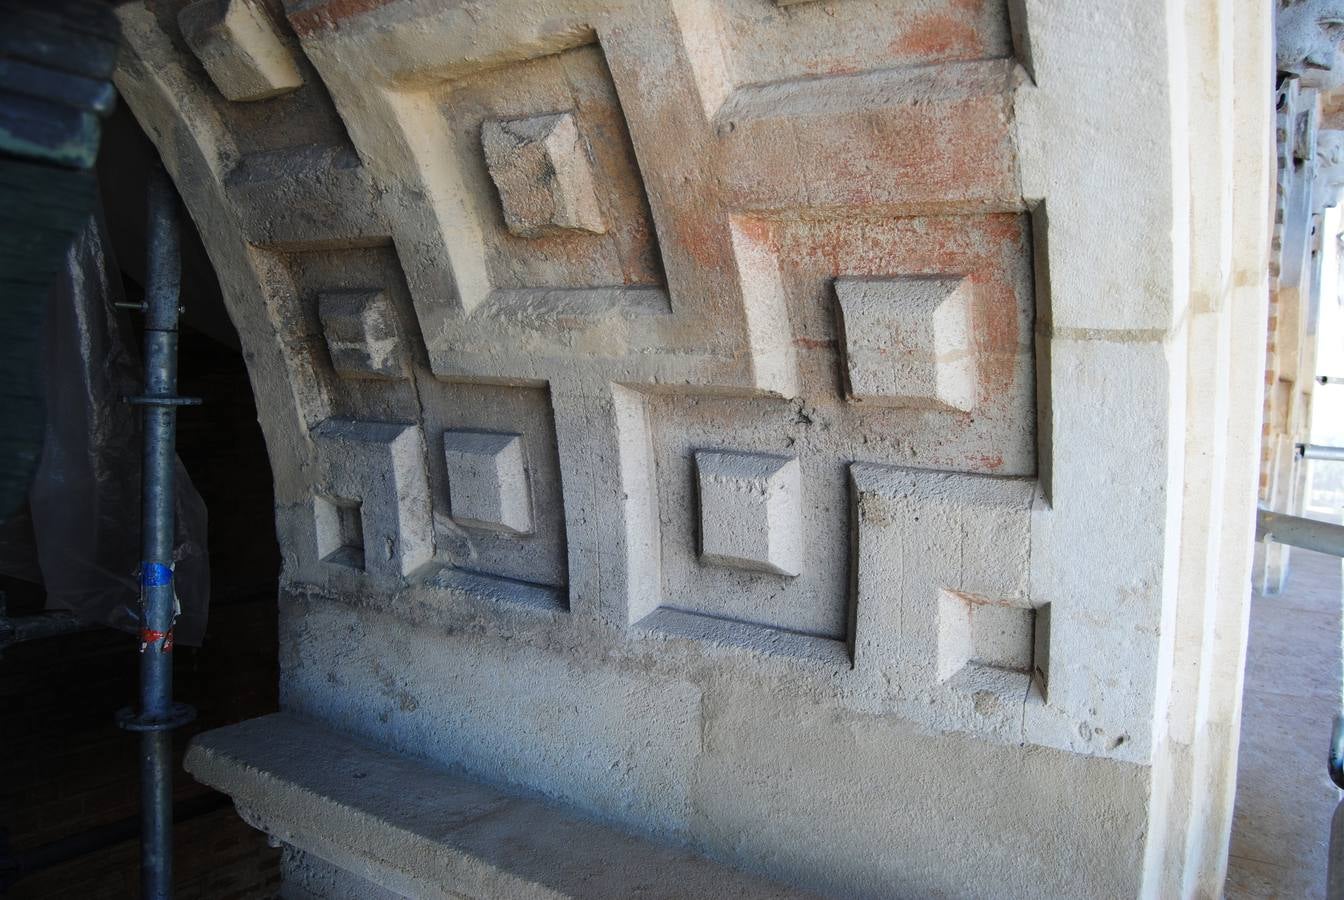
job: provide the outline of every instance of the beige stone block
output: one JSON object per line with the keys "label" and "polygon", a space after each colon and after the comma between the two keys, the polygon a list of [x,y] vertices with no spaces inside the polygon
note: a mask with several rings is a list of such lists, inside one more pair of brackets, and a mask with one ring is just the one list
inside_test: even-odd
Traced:
{"label": "beige stone block", "polygon": [[282,40],[272,20],[258,0],[201,0],[184,8],[178,18],[183,37],[204,66],[215,85],[226,98],[233,101],[256,101],[288,93],[302,86],[303,80],[289,49]]}
{"label": "beige stone block", "polygon": [[518,119],[486,121],[482,127],[482,142],[490,174],[499,192],[508,229],[519,236],[536,237],[553,228],[579,230],[603,235],[607,230],[595,189],[591,162],[585,149],[573,113],[564,112]]}
{"label": "beige stone block", "polygon": [[970,411],[976,404],[977,368],[972,342],[971,314],[972,290],[969,279],[953,277],[905,277],[882,279],[839,278],[835,283],[846,364],[849,397],[857,401],[879,405]]}

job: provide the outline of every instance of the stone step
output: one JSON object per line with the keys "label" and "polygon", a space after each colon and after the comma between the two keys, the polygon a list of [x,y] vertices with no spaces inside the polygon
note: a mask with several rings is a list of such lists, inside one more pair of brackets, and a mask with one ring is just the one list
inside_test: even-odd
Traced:
{"label": "stone step", "polygon": [[532,898],[553,897],[614,898],[788,898],[811,896],[728,868],[684,850],[652,843],[537,801],[444,773],[429,764],[386,752],[292,714],[277,713],[201,734],[192,741],[185,760],[185,768],[200,781],[231,796],[244,820],[273,837],[395,892],[414,897]]}

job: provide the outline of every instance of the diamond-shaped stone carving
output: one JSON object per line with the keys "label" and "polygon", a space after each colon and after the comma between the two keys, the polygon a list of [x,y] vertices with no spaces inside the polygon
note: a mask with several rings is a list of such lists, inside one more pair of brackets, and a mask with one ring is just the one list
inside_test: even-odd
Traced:
{"label": "diamond-shaped stone carving", "polygon": [[850,399],[876,405],[970,411],[976,404],[978,378],[971,319],[973,291],[969,279],[958,277],[906,277],[881,279],[838,278],[835,282]]}
{"label": "diamond-shaped stone carving", "polygon": [[204,66],[211,79],[224,97],[232,101],[253,101],[265,99],[293,91],[304,83],[292,55],[263,6],[256,0],[200,0],[180,10],[178,21],[183,37]]}
{"label": "diamond-shaped stone carving", "polygon": [[335,371],[344,376],[396,379],[405,377],[406,367],[392,304],[384,292],[377,290],[323,292],[319,297],[317,310]]}
{"label": "diamond-shaped stone carving", "polygon": [[521,436],[516,434],[449,430],[443,434],[451,517],[461,525],[528,535],[533,529],[532,508],[527,469]]}
{"label": "diamond-shaped stone carving", "polygon": [[798,459],[748,453],[702,451],[696,453],[700,504],[701,556],[704,562],[718,565],[790,576],[798,576],[803,551],[801,479]]}
{"label": "diamond-shaped stone carving", "polygon": [[510,232],[523,237],[538,237],[553,229],[571,229],[603,234],[607,229],[595,189],[591,163],[582,141],[574,115],[568,112],[516,119],[487,121],[482,125],[482,142],[489,172],[499,192],[506,224]]}

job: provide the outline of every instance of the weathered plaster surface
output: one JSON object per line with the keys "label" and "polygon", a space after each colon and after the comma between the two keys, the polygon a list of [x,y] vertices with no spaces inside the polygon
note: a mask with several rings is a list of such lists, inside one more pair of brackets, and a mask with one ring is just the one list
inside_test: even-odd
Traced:
{"label": "weathered plaster surface", "polygon": [[207,243],[250,363],[273,464],[284,562],[282,684],[285,709],[474,777],[543,795],[600,819],[752,871],[842,896],[1124,896],[1157,890],[1146,863],[1198,822],[1169,827],[1160,797],[1184,530],[1222,516],[1201,506],[1183,522],[1191,241],[1185,44],[1168,10],[1131,2],[1101,15],[1085,4],[1047,2],[595,0],[487,4],[309,1],[265,9],[300,83],[270,99],[235,99],[182,35],[175,3],[121,6],[129,46],[118,85],[162,153]]}

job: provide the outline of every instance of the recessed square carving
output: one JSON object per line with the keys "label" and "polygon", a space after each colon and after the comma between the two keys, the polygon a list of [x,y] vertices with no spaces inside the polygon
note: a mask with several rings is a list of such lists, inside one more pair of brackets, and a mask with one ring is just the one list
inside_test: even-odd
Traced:
{"label": "recessed square carving", "polygon": [[320,467],[315,508],[318,559],[352,565],[357,561],[368,575],[394,578],[405,577],[432,558],[434,548],[422,433],[416,425],[329,418],[313,431]]}
{"label": "recessed square carving", "polygon": [[428,459],[439,560],[458,571],[546,588],[562,608],[567,603],[568,565],[564,489],[554,418],[548,387],[454,382],[426,379],[420,387],[426,429],[433,437]]}
{"label": "recessed square carving", "polygon": [[837,278],[835,284],[849,398],[876,405],[968,411],[975,407],[978,379],[971,318],[973,294],[970,279],[955,277],[907,277],[874,279]]}
{"label": "recessed square carving", "polygon": [[314,499],[314,512],[318,557],[322,562],[345,566],[360,571],[364,570],[364,542],[360,501],[316,495]]}
{"label": "recessed square carving", "polygon": [[[705,636],[734,645],[756,642],[768,652],[794,655],[784,644],[811,645],[825,656],[848,657],[847,639],[851,622],[850,504],[843,445],[826,446],[814,439],[838,437],[844,432],[820,427],[794,403],[778,399],[656,394],[621,409],[623,495],[637,528],[628,539],[643,552],[636,561],[640,580],[631,584],[628,621],[666,632],[671,618],[695,617]],[[831,402],[838,412],[848,408],[837,396]]]}
{"label": "recessed square carving", "polygon": [[857,528],[855,633],[856,667],[878,673],[893,690],[892,700],[911,717],[944,728],[952,726],[1011,739],[1021,738],[1025,704],[1038,702],[1046,696],[1050,631],[1048,605],[1035,603],[1030,593],[1031,529],[1037,486],[1034,479],[989,477],[857,463],[852,463],[853,513]]}
{"label": "recessed square carving", "polygon": [[288,93],[302,86],[303,80],[289,48],[285,45],[265,9],[257,0],[200,0],[180,10],[178,20],[184,39],[204,66],[211,79],[224,97],[232,101],[256,101]]}
{"label": "recessed square carving", "polygon": [[1025,601],[996,599],[956,591],[942,590],[938,596],[938,676],[940,681],[948,681],[970,666],[1031,674],[1036,640],[1036,613]]}
{"label": "recessed square carving", "polygon": [[530,488],[521,435],[473,431],[446,431],[443,436],[450,500],[450,514],[455,521],[466,526],[526,534],[533,530]]}
{"label": "recessed square carving", "polygon": [[700,507],[701,557],[706,563],[796,577],[800,572],[802,553],[801,477],[798,459],[748,453],[701,451],[696,454]]}
{"label": "recessed square carving", "polygon": [[392,227],[403,255],[434,369],[453,374],[441,353],[470,340],[457,320],[459,312],[477,320],[473,326],[488,329],[500,320],[550,335],[557,320],[566,331],[614,317],[642,316],[667,309],[666,280],[640,169],[602,46],[594,42],[524,59],[475,55],[450,66],[445,80],[425,82],[423,91],[402,92],[396,124],[406,135],[407,165],[422,189],[435,198],[430,216],[393,217]]}
{"label": "recessed square carving", "polygon": [[324,336],[335,370],[345,376],[395,379],[405,377],[406,366],[392,303],[382,290],[363,290],[324,292],[319,297],[318,310]]}
{"label": "recessed square carving", "polygon": [[570,111],[508,120],[493,120],[483,123],[481,137],[490,175],[498,189],[508,231],[523,237],[537,237],[554,228],[604,234],[607,229],[595,189],[591,162],[582,140],[575,117]]}

